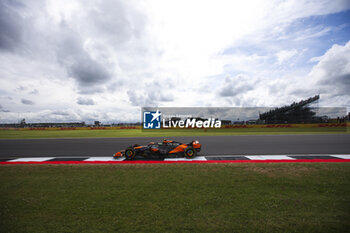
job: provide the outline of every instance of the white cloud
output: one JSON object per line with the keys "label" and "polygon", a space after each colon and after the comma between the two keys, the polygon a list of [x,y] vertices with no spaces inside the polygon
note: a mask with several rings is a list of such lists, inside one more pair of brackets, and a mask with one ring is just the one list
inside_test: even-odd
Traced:
{"label": "white cloud", "polygon": [[[293,100],[308,97],[296,92],[297,88],[304,87],[303,77],[307,77],[323,89],[326,85],[320,77],[328,74],[337,63],[325,62],[326,57],[321,57],[312,74],[307,76],[311,68],[307,69],[298,67],[292,70],[283,66],[285,64],[297,64],[304,49],[275,42],[283,40],[300,46],[305,40],[316,39],[331,32],[336,33],[332,28],[322,26],[299,28],[292,38],[287,29],[295,20],[318,15],[325,15],[342,11],[350,8],[350,2],[345,0],[331,1],[260,1],[256,0],[248,1],[158,1],[154,0],[136,1],[73,1],[59,1],[49,0],[42,2],[35,1],[9,2],[5,1],[1,3],[0,32],[11,32],[0,34],[0,95],[2,108],[12,112],[1,113],[1,120],[8,121],[18,118],[14,112],[26,114],[27,122],[45,120],[109,121],[113,122],[131,119],[135,121],[139,119],[140,105],[163,106],[261,106],[286,104]],[[343,94],[343,88],[334,89],[329,98],[335,98],[337,91]],[[28,100],[35,104],[21,104],[22,100]],[[337,80],[344,85],[345,81],[338,76]]]}
{"label": "white cloud", "polygon": [[283,50],[279,52],[276,55],[277,57],[277,61],[279,65],[280,65],[285,62],[289,60],[296,55],[297,55],[298,51],[295,49],[291,49],[293,50]]}
{"label": "white cloud", "polygon": [[34,102],[30,100],[26,99],[21,99],[21,103],[27,105],[34,105]]}
{"label": "white cloud", "polygon": [[[350,55],[350,41],[345,45],[335,45],[326,52],[320,59],[319,63],[315,66],[313,68],[308,77],[312,81],[311,85],[318,87],[321,93],[323,93],[326,98],[326,103],[331,105],[337,104],[340,106],[350,106]],[[335,96],[337,100],[334,104],[330,100]]]}
{"label": "white cloud", "polygon": [[223,97],[232,97],[236,96],[240,94],[244,94],[251,90],[253,90],[257,80],[253,80],[249,77],[242,75],[238,75],[234,77],[227,76],[221,90],[220,89],[219,95]]}
{"label": "white cloud", "polygon": [[82,105],[95,105],[95,102],[92,100],[94,99],[88,98],[79,97],[77,100],[77,104]]}

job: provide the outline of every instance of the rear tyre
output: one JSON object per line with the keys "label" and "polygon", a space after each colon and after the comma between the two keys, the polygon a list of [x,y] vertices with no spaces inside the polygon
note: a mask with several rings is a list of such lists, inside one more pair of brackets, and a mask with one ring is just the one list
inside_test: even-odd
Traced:
{"label": "rear tyre", "polygon": [[134,149],[133,148],[129,148],[125,150],[125,158],[128,160],[133,160],[135,157],[136,153]]}
{"label": "rear tyre", "polygon": [[187,147],[184,151],[185,156],[187,159],[191,159],[195,157],[197,155],[197,151],[192,147],[188,146],[190,147]]}

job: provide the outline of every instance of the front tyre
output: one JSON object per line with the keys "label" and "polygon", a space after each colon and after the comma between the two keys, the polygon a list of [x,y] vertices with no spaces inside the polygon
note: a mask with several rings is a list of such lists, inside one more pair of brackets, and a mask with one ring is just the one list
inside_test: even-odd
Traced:
{"label": "front tyre", "polygon": [[187,159],[191,159],[195,157],[197,155],[197,151],[192,147],[188,147],[184,150],[184,154]]}
{"label": "front tyre", "polygon": [[133,160],[135,157],[136,153],[134,149],[133,148],[129,148],[125,150],[124,155],[125,153],[125,158],[128,160]]}

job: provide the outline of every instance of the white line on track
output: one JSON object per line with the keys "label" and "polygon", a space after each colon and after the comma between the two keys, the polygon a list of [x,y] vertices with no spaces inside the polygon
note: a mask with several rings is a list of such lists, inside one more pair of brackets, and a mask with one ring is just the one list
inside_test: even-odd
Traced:
{"label": "white line on track", "polygon": [[[205,155],[205,157],[240,157],[255,156],[253,157],[258,156],[262,157],[265,156],[269,156],[274,157],[283,156],[281,157],[288,156],[293,156],[294,154],[293,155],[267,155],[269,154],[261,155],[257,154],[253,155],[241,154],[226,154],[222,155],[218,154],[220,155]],[[296,155],[297,155],[299,154],[295,154]],[[309,155],[311,155],[310,153]]]}
{"label": "white line on track", "polygon": [[350,159],[350,155],[330,155],[333,157],[344,159]]}
{"label": "white line on track", "polygon": [[20,158],[8,161],[11,162],[41,162],[53,159],[56,157],[36,157],[34,158]]}
{"label": "white line on track", "polygon": [[122,161],[126,159],[124,157],[116,159],[115,159],[112,157],[90,157],[90,158],[83,161]]}
{"label": "white line on track", "polygon": [[[231,157],[245,157],[251,160],[296,160],[295,158],[289,157],[293,155],[214,155],[207,155],[205,156],[198,156],[192,159],[182,158],[165,158],[164,161],[204,161],[209,160],[212,158],[219,157],[223,158],[227,157],[230,161]],[[7,162],[42,162],[57,158],[64,158],[68,159],[72,157],[31,157],[27,158],[23,158],[11,159],[7,160]],[[99,162],[118,161],[124,161],[125,159],[124,157],[115,159],[111,156],[105,157],[91,157],[87,158],[83,161]],[[334,159],[338,158],[339,159],[350,159],[350,154],[326,154],[323,156],[330,156],[334,157]],[[310,154],[307,156],[317,156],[319,157],[323,155],[316,155]],[[302,156],[299,156],[299,159],[302,159]],[[71,159],[73,161],[77,156]],[[303,155],[306,156],[306,154]]]}
{"label": "white line on track", "polygon": [[295,159],[284,155],[280,155],[276,156],[270,155],[272,156],[244,156],[247,158],[251,160],[292,160]]}
{"label": "white line on track", "polygon": [[198,156],[192,159],[182,158],[165,158],[164,161],[206,161],[207,159],[203,156]]}

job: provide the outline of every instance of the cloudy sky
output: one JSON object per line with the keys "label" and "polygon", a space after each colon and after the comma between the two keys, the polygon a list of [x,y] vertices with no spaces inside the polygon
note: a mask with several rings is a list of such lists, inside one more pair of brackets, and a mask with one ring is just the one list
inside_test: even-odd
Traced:
{"label": "cloudy sky", "polygon": [[139,121],[141,106],[180,107],[269,107],[286,105],[317,94],[321,94],[320,107],[350,107],[350,0],[223,1],[112,0],[64,1],[0,0],[0,123],[17,122],[19,118],[25,118],[27,122],[95,121],[112,122]]}

